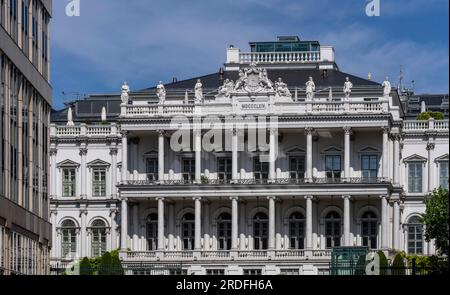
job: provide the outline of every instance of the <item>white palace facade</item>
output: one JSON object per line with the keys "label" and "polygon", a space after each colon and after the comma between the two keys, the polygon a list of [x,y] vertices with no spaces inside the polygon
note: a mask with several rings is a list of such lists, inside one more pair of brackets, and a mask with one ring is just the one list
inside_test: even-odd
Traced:
{"label": "white palace facade", "polygon": [[94,257],[118,248],[127,274],[146,274],[146,267],[171,263],[180,264],[185,274],[328,274],[332,248],[339,246],[367,246],[372,250],[397,251],[425,255],[435,254],[434,242],[426,242],[418,216],[425,211],[424,198],[441,185],[448,188],[448,119],[423,121],[406,120],[406,112],[396,89],[392,89],[387,81],[381,84],[341,72],[334,61],[334,48],[311,41],[301,41],[297,38],[280,38],[275,42],[250,42],[251,52],[243,52],[231,45],[227,50],[227,62],[219,72],[190,80],[178,81],[139,91],[130,91],[128,85],[123,85],[121,95],[92,95],[85,99],[71,103],[66,109],[53,113],[50,134],[50,217],[53,228],[52,266],[62,265],[75,257]]}

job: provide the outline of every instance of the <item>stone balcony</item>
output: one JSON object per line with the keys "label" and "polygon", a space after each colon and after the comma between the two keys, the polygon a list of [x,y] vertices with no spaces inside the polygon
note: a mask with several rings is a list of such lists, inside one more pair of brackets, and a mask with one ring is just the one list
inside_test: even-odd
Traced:
{"label": "stone balcony", "polygon": [[306,250],[303,249],[299,250],[243,250],[229,251],[225,250],[213,251],[189,251],[185,250],[181,251],[129,251],[121,253],[121,257],[125,262],[142,261],[153,261],[176,262],[181,261],[185,262],[202,261],[217,261],[221,262],[226,261],[298,261],[321,260],[327,260],[331,259],[331,249],[319,250]]}
{"label": "stone balcony", "polygon": [[406,133],[422,133],[428,131],[447,132],[448,134],[449,128],[449,120],[435,120],[432,119],[428,120],[419,120],[421,121],[415,120],[410,120],[404,121],[403,126],[403,131]]}

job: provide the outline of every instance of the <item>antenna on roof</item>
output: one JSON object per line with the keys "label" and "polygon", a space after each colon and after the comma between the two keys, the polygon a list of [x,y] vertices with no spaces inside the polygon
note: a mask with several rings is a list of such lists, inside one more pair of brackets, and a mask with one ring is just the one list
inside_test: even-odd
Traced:
{"label": "antenna on roof", "polygon": [[67,106],[73,103],[74,102],[81,100],[80,99],[88,95],[77,92],[68,92],[62,91],[63,99],[63,104]]}

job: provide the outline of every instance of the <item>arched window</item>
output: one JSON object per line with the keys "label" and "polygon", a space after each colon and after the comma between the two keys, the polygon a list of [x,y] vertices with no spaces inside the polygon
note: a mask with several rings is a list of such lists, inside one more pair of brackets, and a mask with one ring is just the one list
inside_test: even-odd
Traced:
{"label": "arched window", "polygon": [[372,249],[376,249],[377,247],[378,223],[378,220],[376,214],[371,211],[367,211],[362,215],[361,224],[361,233],[363,246],[367,246],[371,248]]}
{"label": "arched window", "polygon": [[194,248],[195,232],[195,218],[194,214],[190,213],[186,213],[183,217],[181,222],[182,228],[182,232],[183,250],[193,250]]}
{"label": "arched window", "polygon": [[158,242],[157,237],[158,217],[159,216],[155,213],[151,213],[153,214],[149,214],[146,220],[146,228],[147,246],[148,250],[156,250]]}
{"label": "arched window", "polygon": [[325,228],[326,246],[327,248],[338,247],[340,246],[341,236],[341,217],[337,212],[333,211],[326,215],[325,222]]}
{"label": "arched window", "polygon": [[91,253],[93,257],[99,257],[103,255],[106,251],[106,232],[107,228],[105,223],[102,219],[97,219],[92,222],[91,229],[92,234],[91,249]]}
{"label": "arched window", "polygon": [[62,222],[60,230],[61,230],[62,239],[61,246],[61,251],[62,257],[67,257],[65,256],[71,255],[72,256],[76,254],[76,226],[74,221],[70,220],[66,220]]}
{"label": "arched window", "polygon": [[295,212],[290,215],[289,220],[290,249],[304,249],[304,215],[299,212]]}
{"label": "arched window", "polygon": [[407,226],[408,232],[408,253],[411,254],[423,254],[423,225],[419,217],[418,216],[414,216],[409,219]]}
{"label": "arched window", "polygon": [[268,218],[266,214],[261,212],[258,212],[253,218],[253,224],[254,246],[254,250],[264,250],[268,248]]}
{"label": "arched window", "polygon": [[230,250],[231,248],[231,216],[230,214],[225,212],[225,213],[220,214],[217,220],[217,227],[218,245],[218,249],[221,250]]}

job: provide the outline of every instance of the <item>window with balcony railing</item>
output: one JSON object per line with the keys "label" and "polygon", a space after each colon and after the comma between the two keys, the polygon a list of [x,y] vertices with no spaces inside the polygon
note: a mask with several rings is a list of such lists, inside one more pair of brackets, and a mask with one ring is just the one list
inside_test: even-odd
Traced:
{"label": "window with balcony railing", "polygon": [[378,224],[378,220],[376,216],[373,212],[369,211],[365,213],[364,213],[362,217],[361,224],[361,233],[363,246],[367,246],[371,248],[372,249],[376,249],[377,247]]}
{"label": "window with balcony railing", "polygon": [[328,180],[333,182],[338,181],[340,181],[342,169],[341,162],[341,156],[339,155],[327,155],[325,158],[325,166],[326,176]]}
{"label": "window with balcony railing", "polygon": [[146,168],[147,180],[150,181],[154,181],[158,180],[159,175],[158,174],[158,160],[155,158],[149,158],[147,159],[146,160]]}
{"label": "window with balcony railing", "polygon": [[63,184],[62,182],[63,188],[63,197],[74,197],[75,195],[76,174],[76,172],[75,168],[64,168],[63,171]]}
{"label": "window with balcony railing", "polygon": [[289,162],[290,178],[293,179],[304,179],[305,173],[305,158],[303,157],[291,157],[289,158]]}
{"label": "window with balcony railing", "polygon": [[267,162],[261,162],[260,157],[256,157],[255,159],[254,157],[254,163],[253,167],[254,179],[257,180],[264,180],[268,179],[269,171],[269,163]]}
{"label": "window with balcony railing", "polygon": [[223,213],[218,217],[217,224],[218,249],[221,250],[230,250],[231,248],[231,215],[228,213]]}
{"label": "window with balcony railing", "polygon": [[368,181],[373,180],[377,178],[378,170],[378,156],[376,155],[362,155],[361,158],[361,169],[362,177],[364,181]]}
{"label": "window with balcony railing", "polygon": [[147,216],[146,225],[147,245],[147,249],[151,251],[152,250],[156,250],[158,241],[157,238],[157,233],[158,217],[156,213],[153,213]]}
{"label": "window with balcony railing", "polygon": [[183,159],[182,162],[182,170],[183,180],[188,181],[196,180],[195,179],[195,159]]}
{"label": "window with balcony railing", "polygon": [[217,161],[217,165],[218,165],[217,169],[218,173],[218,179],[221,180],[231,180],[232,178],[232,159],[230,158],[219,158]]}
{"label": "window with balcony railing", "polygon": [[328,248],[339,247],[341,243],[341,217],[338,213],[333,211],[333,212],[328,213],[325,219],[325,229],[326,247]]}
{"label": "window with balcony railing", "polygon": [[266,250],[268,247],[268,218],[266,214],[261,212],[259,212],[254,216],[253,221],[253,230],[254,246],[254,250]]}

